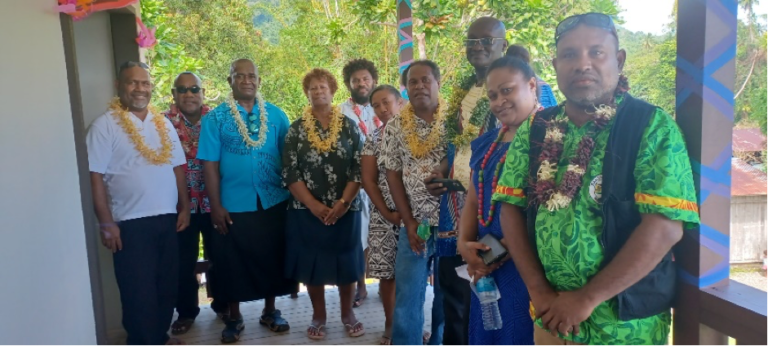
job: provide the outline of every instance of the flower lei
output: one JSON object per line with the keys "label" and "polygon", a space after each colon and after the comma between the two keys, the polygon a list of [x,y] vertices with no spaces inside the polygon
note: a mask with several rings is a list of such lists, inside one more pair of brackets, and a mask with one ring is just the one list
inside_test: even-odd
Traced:
{"label": "flower lei", "polygon": [[[234,120],[239,133],[246,146],[251,148],[258,149],[262,147],[266,141],[268,132],[267,115],[263,98],[260,93],[257,93],[256,98],[256,102],[258,103],[260,119],[260,127],[254,131],[248,129],[240,114],[235,100],[233,94],[230,94],[226,102],[230,109],[230,114]],[[257,134],[259,138],[255,141],[250,137],[254,134]]]}
{"label": "flower lei", "polygon": [[469,116],[467,126],[462,128],[461,117],[462,102],[467,95],[469,91],[477,82],[477,78],[474,73],[461,81],[458,85],[453,88],[448,104],[447,115],[446,135],[449,141],[459,148],[467,145],[480,134],[480,130],[484,122],[490,111],[490,102],[485,92],[483,92],[476,105]]}
{"label": "flower lei", "polygon": [[133,143],[135,148],[143,158],[153,165],[162,165],[171,163],[172,151],[173,144],[169,135],[169,130],[166,126],[165,119],[152,105],[148,106],[149,112],[153,114],[152,121],[159,136],[161,141],[161,147],[157,150],[153,150],[148,147],[139,131],[131,120],[129,112],[121,103],[119,97],[114,97],[109,105],[109,109],[116,119],[118,124],[129,137]]}
{"label": "flower lei", "polygon": [[595,126],[583,136],[577,147],[575,156],[570,159],[565,172],[559,185],[555,185],[555,177],[558,170],[557,166],[564,147],[564,138],[566,133],[568,118],[564,114],[564,105],[561,105],[561,113],[553,119],[546,122],[546,130],[541,152],[538,159],[539,167],[536,174],[536,181],[533,185],[533,195],[530,201],[531,205],[544,205],[551,212],[568,206],[583,183],[582,179],[587,169],[595,144],[593,136],[605,128],[616,114],[616,101],[630,89],[626,77],[621,76],[618,87],[610,104],[602,104],[596,107],[593,121]]}
{"label": "flower lei", "polygon": [[343,119],[344,117],[341,112],[340,107],[336,106],[332,107],[331,121],[329,127],[329,132],[325,139],[321,139],[320,135],[315,124],[318,120],[314,117],[311,106],[307,106],[304,110],[302,116],[302,124],[307,134],[307,137],[311,147],[321,153],[327,152],[331,150],[336,146],[341,129],[343,125]]}
{"label": "flower lei", "polygon": [[[490,147],[483,159],[480,170],[478,170],[478,194],[477,198],[478,202],[478,213],[477,217],[480,224],[484,227],[488,227],[492,222],[495,210],[496,204],[491,204],[487,220],[483,216],[484,186],[484,172],[488,160],[495,150],[499,142],[501,142],[505,134],[510,129],[506,126],[503,126],[496,139]],[[492,185],[492,191],[496,191],[498,181],[501,169],[504,165],[507,155],[503,155],[496,165]]]}
{"label": "flower lei", "polygon": [[412,155],[418,159],[426,157],[431,151],[441,143],[441,137],[445,131],[444,125],[445,117],[442,110],[443,106],[443,101],[439,99],[437,108],[434,115],[434,120],[431,125],[430,132],[423,141],[418,134],[416,116],[411,104],[409,103],[402,109],[399,116],[402,123],[403,133],[408,147]]}
{"label": "flower lei", "polygon": [[[354,112],[358,119],[358,124],[364,136],[366,136],[370,133],[368,133],[367,125],[366,125],[362,118],[362,111],[359,105],[350,97],[348,101],[352,106]],[[378,117],[374,115],[373,118],[374,125],[378,128],[382,126],[382,122]]]}

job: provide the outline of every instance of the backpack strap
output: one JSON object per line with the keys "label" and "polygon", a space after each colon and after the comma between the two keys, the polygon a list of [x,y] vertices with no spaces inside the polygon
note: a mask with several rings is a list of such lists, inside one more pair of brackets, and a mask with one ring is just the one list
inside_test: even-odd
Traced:
{"label": "backpack strap", "polygon": [[[657,107],[626,94],[625,99],[617,110],[615,122],[609,135],[602,171],[602,190],[603,218],[615,216],[617,211],[610,208],[621,208],[621,204],[626,204],[636,211],[634,197],[636,186],[634,176],[635,166],[641,142],[646,129],[656,111]],[[602,237],[605,254],[604,265],[616,254],[640,221],[639,214],[620,220],[609,220],[603,223],[603,233]]]}

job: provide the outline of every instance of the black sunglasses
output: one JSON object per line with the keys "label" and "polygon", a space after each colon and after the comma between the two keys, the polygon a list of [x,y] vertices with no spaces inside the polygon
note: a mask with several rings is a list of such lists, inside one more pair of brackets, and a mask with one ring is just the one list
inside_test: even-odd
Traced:
{"label": "black sunglasses", "polygon": [[478,43],[482,44],[482,46],[487,47],[489,47],[493,45],[496,41],[497,40],[505,40],[504,38],[490,37],[484,37],[486,38],[474,39],[466,39],[465,38],[464,43],[467,48],[472,48]]}
{"label": "black sunglasses", "polygon": [[184,94],[188,91],[189,91],[194,94],[196,94],[200,92],[201,90],[201,88],[197,86],[193,86],[188,88],[183,86],[178,86],[174,88],[176,90],[178,94]]}
{"label": "black sunglasses", "polygon": [[580,24],[584,24],[592,27],[596,27],[610,32],[617,38],[618,38],[616,29],[613,21],[611,17],[602,13],[591,12],[591,13],[576,15],[569,17],[560,22],[556,28],[555,37],[555,42],[558,42],[562,35],[574,29]]}

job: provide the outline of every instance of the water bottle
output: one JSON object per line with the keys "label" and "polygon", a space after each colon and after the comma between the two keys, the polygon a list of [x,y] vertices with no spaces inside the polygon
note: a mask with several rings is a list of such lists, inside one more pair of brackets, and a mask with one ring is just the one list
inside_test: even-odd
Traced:
{"label": "water bottle", "polygon": [[500,293],[494,279],[489,276],[485,276],[477,281],[476,286],[476,293],[479,299],[481,306],[483,325],[485,330],[489,331],[494,330],[498,330],[502,328],[502,320],[498,304],[498,300],[500,299]]}

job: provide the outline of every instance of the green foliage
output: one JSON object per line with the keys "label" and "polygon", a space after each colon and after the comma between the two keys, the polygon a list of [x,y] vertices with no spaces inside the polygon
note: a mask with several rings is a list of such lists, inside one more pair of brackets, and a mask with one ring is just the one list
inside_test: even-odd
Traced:
{"label": "green foliage", "polygon": [[629,80],[632,94],[660,107],[671,115],[675,113],[675,105],[676,55],[676,38],[672,34],[658,37],[649,34],[635,33],[620,29],[619,34],[621,45],[627,52],[627,59],[625,65],[624,72]]}
{"label": "green foliage", "polygon": [[184,45],[180,43],[179,31],[173,22],[169,21],[167,15],[169,9],[161,0],[142,0],[141,8],[142,21],[148,26],[156,29],[155,35],[158,43],[152,48],[148,50],[146,57],[151,67],[150,71],[153,81],[153,92],[152,103],[162,109],[167,107],[172,98],[170,92],[175,76],[179,73],[185,71],[199,72],[204,66],[203,60],[191,56],[186,50]]}

